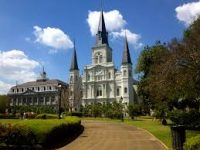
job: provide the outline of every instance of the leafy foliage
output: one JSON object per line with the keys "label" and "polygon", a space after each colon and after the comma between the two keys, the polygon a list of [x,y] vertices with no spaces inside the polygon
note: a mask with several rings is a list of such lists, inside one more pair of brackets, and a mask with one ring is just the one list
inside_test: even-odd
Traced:
{"label": "leafy foliage", "polygon": [[8,108],[10,102],[10,98],[8,96],[4,95],[0,95],[0,113],[4,113],[6,108]]}
{"label": "leafy foliage", "polygon": [[198,136],[192,137],[185,142],[184,145],[184,150],[196,150],[200,149],[200,135],[196,135]]}
{"label": "leafy foliage", "polygon": [[0,124],[0,131],[1,129],[0,136],[0,141],[4,141],[6,143],[4,144],[11,145],[31,145],[35,144],[36,141],[35,136],[31,130],[31,129],[25,126],[18,125],[6,124]]}
{"label": "leafy foliage", "polygon": [[192,110],[188,112],[181,110],[174,110],[174,111],[170,113],[170,118],[174,123],[179,125],[194,126],[200,126],[200,112],[199,112],[196,110]]}
{"label": "leafy foliage", "polygon": [[[150,47],[146,47],[142,52],[140,56],[136,71],[141,74],[141,80],[139,83],[138,91],[139,95],[143,101],[143,105],[144,109],[149,108],[156,110],[162,115],[164,110],[165,112],[174,110],[175,108],[183,110],[182,112],[186,111],[186,109],[189,111],[193,109],[199,110],[200,102],[199,98],[200,96],[200,38],[200,17],[184,32],[184,36],[182,40],[173,39],[167,44],[158,43]],[[180,119],[180,123],[184,123]],[[183,116],[186,114],[182,114]]]}
{"label": "leafy foliage", "polygon": [[84,116],[101,117],[118,118],[118,119],[122,117],[123,110],[124,108],[124,104],[123,104],[119,102],[114,101],[113,103],[102,103],[104,104],[99,103],[95,103],[90,105],[86,105],[82,110],[83,110],[83,114]]}
{"label": "leafy foliage", "polygon": [[140,105],[136,104],[130,104],[128,107],[128,111],[129,115],[133,120],[134,118],[135,117],[136,117],[140,115],[141,115],[141,109]]}
{"label": "leafy foliage", "polygon": [[52,114],[57,112],[56,111],[56,110],[54,106],[44,106],[40,105],[42,106],[16,106],[12,108],[16,110],[15,111],[20,113],[21,112],[33,112],[37,114],[46,113]]}

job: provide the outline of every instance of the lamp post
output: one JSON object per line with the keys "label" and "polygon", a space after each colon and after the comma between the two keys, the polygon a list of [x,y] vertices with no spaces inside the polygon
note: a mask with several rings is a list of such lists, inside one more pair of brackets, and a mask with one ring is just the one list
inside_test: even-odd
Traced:
{"label": "lamp post", "polygon": [[[121,112],[122,110],[121,115],[121,121],[124,122],[123,109],[122,107]],[[121,99],[120,103],[122,104],[123,99],[122,95],[121,98],[119,99]]]}
{"label": "lamp post", "polygon": [[62,85],[60,83],[58,86],[59,97],[58,100],[58,119],[61,119],[61,98],[62,94],[61,96],[62,92]]}

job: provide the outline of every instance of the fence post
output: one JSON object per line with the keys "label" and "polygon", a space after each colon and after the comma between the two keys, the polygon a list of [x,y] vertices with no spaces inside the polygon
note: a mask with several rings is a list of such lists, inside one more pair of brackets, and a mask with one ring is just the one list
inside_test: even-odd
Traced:
{"label": "fence post", "polygon": [[183,150],[183,145],[185,141],[185,130],[184,126],[180,125],[175,125],[177,126],[171,126],[172,143],[172,146],[173,150]]}

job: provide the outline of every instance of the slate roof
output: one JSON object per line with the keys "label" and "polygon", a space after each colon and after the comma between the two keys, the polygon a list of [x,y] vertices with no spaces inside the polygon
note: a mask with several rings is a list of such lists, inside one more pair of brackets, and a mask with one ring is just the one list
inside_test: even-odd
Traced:
{"label": "slate roof", "polygon": [[79,70],[77,60],[76,50],[75,45],[74,43],[74,48],[72,57],[71,64],[70,71],[77,70]]}
{"label": "slate roof", "polygon": [[129,48],[128,44],[127,37],[125,37],[125,45],[123,53],[122,64],[122,65],[127,64],[132,64],[131,58],[130,55]]}

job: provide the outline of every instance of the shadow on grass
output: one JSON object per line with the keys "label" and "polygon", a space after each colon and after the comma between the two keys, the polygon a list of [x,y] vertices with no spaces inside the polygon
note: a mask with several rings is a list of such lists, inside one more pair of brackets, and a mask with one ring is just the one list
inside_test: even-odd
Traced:
{"label": "shadow on grass", "polygon": [[[51,135],[48,136],[49,138],[48,137],[43,145],[43,149],[46,150],[52,150],[63,147],[64,146],[68,144],[74,140],[80,135],[81,135],[84,130],[84,127],[81,125],[75,128],[68,128],[68,130],[65,130],[67,132],[63,132],[64,130],[63,130],[59,133],[58,131],[52,132],[51,131]],[[60,136],[56,136],[55,133],[58,135]]]}
{"label": "shadow on grass", "polygon": [[74,140],[80,135],[81,135],[84,130],[84,127],[81,125],[80,125],[73,127],[68,126],[64,126],[61,128],[57,129],[57,128],[55,129],[51,132],[49,134],[45,140],[43,144],[27,145],[7,145],[3,143],[0,144],[0,150],[54,150],[58,148],[60,148],[68,144]]}

